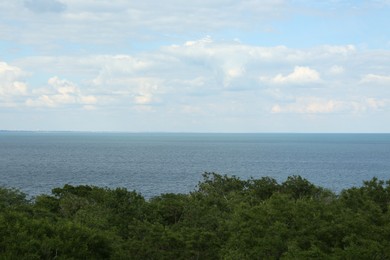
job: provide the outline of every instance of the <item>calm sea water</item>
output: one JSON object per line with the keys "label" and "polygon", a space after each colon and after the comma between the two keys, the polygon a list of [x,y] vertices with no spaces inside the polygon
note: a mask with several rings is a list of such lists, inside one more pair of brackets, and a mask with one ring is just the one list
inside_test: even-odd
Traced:
{"label": "calm sea water", "polygon": [[0,132],[0,186],[15,187],[32,196],[44,193],[50,193],[51,189],[68,183],[74,185],[85,184],[112,187],[123,187],[140,192],[147,198],[164,193],[185,193],[193,190],[201,178],[201,174],[206,171],[238,176],[242,178],[269,176],[281,181],[292,175],[300,175],[314,183],[331,189],[336,192],[348,187],[361,185],[363,180],[368,180],[375,176],[385,180],[390,179],[390,134],[158,134],[80,133],[4,132]]}

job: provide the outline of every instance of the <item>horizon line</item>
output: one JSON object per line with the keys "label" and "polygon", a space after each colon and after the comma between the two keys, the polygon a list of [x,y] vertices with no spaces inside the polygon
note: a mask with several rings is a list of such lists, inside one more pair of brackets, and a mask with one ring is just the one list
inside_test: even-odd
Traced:
{"label": "horizon line", "polygon": [[203,131],[124,131],[102,130],[14,130],[0,129],[0,133],[3,132],[19,132],[42,133],[101,133],[124,134],[390,134],[390,132],[305,132],[285,131],[263,132],[227,132],[209,131],[211,132]]}

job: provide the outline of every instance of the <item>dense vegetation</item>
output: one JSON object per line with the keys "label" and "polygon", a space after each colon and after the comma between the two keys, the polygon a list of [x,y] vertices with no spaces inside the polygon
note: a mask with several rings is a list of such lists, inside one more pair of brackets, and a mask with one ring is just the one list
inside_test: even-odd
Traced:
{"label": "dense vegetation", "polygon": [[121,188],[113,189],[89,186],[66,186],[52,190],[52,195],[41,195],[30,201],[24,194],[14,189],[0,188],[0,259],[189,259],[371,259],[390,259],[390,183],[373,179],[364,183],[361,187],[347,189],[336,195],[328,190],[316,186],[298,176],[292,176],[280,184],[271,178],[252,179],[247,180],[205,172],[204,179],[191,194],[165,194],[146,200],[138,193]]}

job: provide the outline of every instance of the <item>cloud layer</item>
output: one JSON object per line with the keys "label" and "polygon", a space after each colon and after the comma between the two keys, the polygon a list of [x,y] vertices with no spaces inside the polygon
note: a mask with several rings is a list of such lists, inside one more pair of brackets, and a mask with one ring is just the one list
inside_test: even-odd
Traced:
{"label": "cloud layer", "polygon": [[27,86],[23,79],[25,75],[21,69],[19,68],[0,61],[0,101],[1,101],[0,105],[5,106],[14,106],[17,99],[22,98],[27,95]]}
{"label": "cloud layer", "polygon": [[[49,129],[102,130],[147,131],[320,131],[390,131],[390,124],[376,122],[390,116],[390,47],[387,27],[379,26],[390,19],[384,14],[390,7],[385,1],[324,1],[317,3],[306,1],[233,1],[225,0],[186,2],[169,0],[160,5],[150,0],[139,2],[98,0],[18,0],[0,2],[0,52],[0,119],[3,123],[0,128],[29,128],[28,124]],[[15,124],[9,116],[16,113],[21,122],[27,122],[24,126]],[[80,122],[74,128],[72,121]]]}
{"label": "cloud layer", "polygon": [[[353,105],[346,106],[345,102],[358,102],[372,98],[376,99],[383,95],[376,95],[378,88],[387,91],[385,86],[389,81],[389,76],[376,74],[364,65],[374,62],[382,67],[390,67],[386,62],[380,63],[370,56],[368,51],[358,51],[352,46],[324,46],[307,49],[293,49],[282,46],[272,47],[263,47],[247,45],[235,42],[216,42],[209,37],[195,41],[188,41],[180,45],[165,46],[154,52],[141,53],[137,55],[98,55],[83,57],[33,57],[19,60],[17,64],[31,70],[41,68],[54,75],[68,75],[80,81],[76,84],[64,79],[52,76],[48,81],[51,91],[37,88],[31,94],[44,92],[45,95],[29,99],[28,105],[55,107],[59,104],[69,104],[82,103],[86,96],[93,97],[95,105],[99,105],[98,99],[104,100],[103,105],[135,106],[140,105],[179,105],[181,99],[191,104],[196,100],[212,96],[218,99],[228,94],[242,92],[246,95],[258,95],[259,106],[280,113],[284,112],[317,113],[342,111],[336,107],[343,107],[342,112],[356,111]],[[294,106],[287,106],[283,109],[276,109],[273,102],[288,102],[295,99],[298,103],[307,103],[307,109],[299,109]],[[8,86],[22,84],[16,78],[20,73],[17,67],[8,67]],[[306,97],[325,98],[330,101],[306,102]],[[390,53],[384,50],[382,55],[390,58]],[[27,94],[24,87],[20,94]]]}

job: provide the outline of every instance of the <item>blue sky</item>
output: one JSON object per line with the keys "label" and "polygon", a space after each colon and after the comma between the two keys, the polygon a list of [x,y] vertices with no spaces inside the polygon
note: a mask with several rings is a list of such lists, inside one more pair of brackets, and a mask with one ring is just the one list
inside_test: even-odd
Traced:
{"label": "blue sky", "polygon": [[304,1],[266,0],[262,1],[202,0],[192,2],[173,0],[160,1],[92,0],[0,0],[0,129],[13,130],[46,130],[163,132],[390,132],[390,12],[390,0],[363,1]]}

